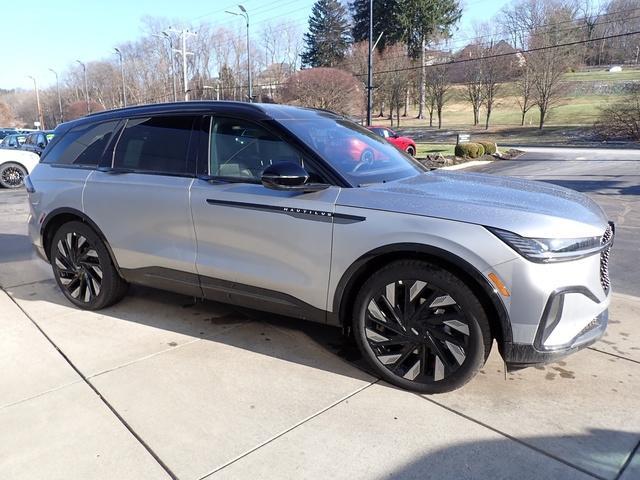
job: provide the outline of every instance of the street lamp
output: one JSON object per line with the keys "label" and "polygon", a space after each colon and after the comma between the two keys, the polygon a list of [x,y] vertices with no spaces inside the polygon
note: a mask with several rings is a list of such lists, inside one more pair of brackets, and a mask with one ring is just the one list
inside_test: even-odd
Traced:
{"label": "street lamp", "polygon": [[89,97],[88,88],[87,78],[86,65],[82,62],[79,59],[75,61],[81,65],[83,69],[84,83],[85,97],[87,112],[88,114],[91,113],[89,101]]}
{"label": "street lamp", "polygon": [[243,16],[246,20],[246,30],[247,52],[247,59],[248,81],[248,94],[249,102],[253,102],[252,85],[251,73],[250,50],[249,23],[249,16],[247,11],[243,5],[238,5],[238,7],[242,13],[240,13],[229,11],[224,12],[236,16]]}
{"label": "street lamp", "polygon": [[122,91],[123,108],[127,106],[126,95],[125,81],[124,70],[123,57],[122,53],[118,48],[114,48],[115,53],[119,56],[121,73]]}
{"label": "street lamp", "polygon": [[51,71],[55,76],[56,80],[56,84],[58,101],[59,108],[60,122],[61,124],[64,120],[63,117],[63,113],[61,97],[61,96],[58,73],[54,70],[50,68],[49,67],[49,71]]}
{"label": "street lamp", "polygon": [[39,96],[39,92],[36,78],[32,76],[28,76],[33,82],[34,83],[34,87],[36,98],[37,114],[39,126],[39,129],[44,129],[44,120],[42,114]]}
{"label": "street lamp", "polygon": [[167,33],[166,31],[162,31],[161,34],[153,34],[151,35],[159,38],[168,40],[169,44],[169,54],[171,75],[172,79],[173,91],[173,96],[174,102],[177,102],[177,91],[175,71],[174,58],[173,40],[172,36]]}

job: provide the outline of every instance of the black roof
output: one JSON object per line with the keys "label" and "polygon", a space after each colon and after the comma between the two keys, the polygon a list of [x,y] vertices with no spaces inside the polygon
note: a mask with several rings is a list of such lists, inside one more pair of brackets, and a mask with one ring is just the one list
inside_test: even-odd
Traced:
{"label": "black roof", "polygon": [[81,124],[114,119],[118,119],[130,116],[156,115],[178,113],[204,114],[208,113],[229,114],[245,114],[256,120],[276,119],[274,120],[312,118],[321,113],[325,115],[336,115],[331,112],[303,107],[275,104],[238,102],[232,101],[190,101],[184,102],[161,103],[135,106],[97,112],[88,115],[65,123],[60,125],[64,130]]}

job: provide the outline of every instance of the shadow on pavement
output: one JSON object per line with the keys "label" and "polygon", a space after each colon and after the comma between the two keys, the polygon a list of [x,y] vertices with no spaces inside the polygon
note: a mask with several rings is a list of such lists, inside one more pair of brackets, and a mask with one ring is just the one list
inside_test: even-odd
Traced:
{"label": "shadow on pavement", "polygon": [[[515,449],[511,439],[492,441],[475,441],[462,443],[430,452],[392,472],[388,478],[401,479],[448,478],[465,479],[531,479],[544,478],[548,479],[599,478],[603,471],[607,472],[606,478],[636,478],[637,472],[631,472],[630,462],[634,452],[616,449],[616,443],[601,442],[601,450],[595,455],[584,454],[581,458],[572,458],[570,463],[560,459],[561,451],[556,458],[539,449],[557,443],[560,436],[522,438],[517,441],[539,451],[547,457],[546,461],[531,462],[529,453],[524,449]],[[623,438],[625,442],[636,442],[639,434],[603,429],[593,429],[582,435],[562,435],[561,440],[577,443],[592,442],[594,438]],[[478,458],[492,459],[492,461],[474,462],[473,457]],[[626,470],[628,477],[622,475]]]}
{"label": "shadow on pavement", "polygon": [[[354,341],[343,334],[341,329],[329,326],[233,306],[136,285],[131,285],[126,297],[117,304],[97,312],[86,312],[88,316],[97,314],[114,319],[137,323],[146,326],[219,343],[341,375],[345,374],[362,378],[362,372],[373,375],[362,358]],[[65,299],[53,279],[35,284],[10,288],[10,295],[20,301],[44,301],[59,307],[67,307],[69,312],[82,312]],[[326,355],[311,355],[309,340],[326,353],[340,356],[345,362],[326,361]],[[252,325],[251,331],[231,330],[220,331],[221,326]],[[286,332],[281,335],[268,334],[268,330],[275,331]],[[33,320],[39,321],[37,314]]]}
{"label": "shadow on pavement", "polygon": [[7,263],[28,260],[33,256],[33,249],[27,235],[16,234],[0,233],[0,263]]}
{"label": "shadow on pavement", "polygon": [[[627,180],[581,180],[559,179],[552,179],[541,177],[539,180],[574,190],[584,193],[596,193],[599,195],[613,195],[618,196],[623,195],[632,196],[636,196],[640,195],[640,185],[632,184]],[[582,179],[587,175],[581,175]]]}

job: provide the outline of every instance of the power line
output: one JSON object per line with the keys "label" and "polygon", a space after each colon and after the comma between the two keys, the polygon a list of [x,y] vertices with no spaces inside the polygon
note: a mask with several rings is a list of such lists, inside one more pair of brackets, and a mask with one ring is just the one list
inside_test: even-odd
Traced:
{"label": "power line", "polygon": [[[639,34],[639,31],[625,33],[594,38],[570,42],[561,44],[538,47],[512,52],[506,52],[479,57],[476,57],[464,59],[452,60],[436,64],[427,65],[426,68],[441,66],[446,66],[454,64],[471,62],[472,61],[484,60],[522,54],[572,46],[593,42],[629,36]],[[423,68],[420,66],[411,66],[402,68],[376,72],[376,74],[393,73],[416,70]],[[353,76],[362,76],[367,74],[356,74]]]}

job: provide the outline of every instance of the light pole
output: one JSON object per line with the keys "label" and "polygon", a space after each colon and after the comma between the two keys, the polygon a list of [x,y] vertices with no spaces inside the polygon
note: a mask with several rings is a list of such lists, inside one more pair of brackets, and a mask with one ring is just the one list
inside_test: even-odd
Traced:
{"label": "light pole", "polygon": [[248,94],[249,102],[253,102],[252,83],[251,67],[250,54],[250,46],[249,23],[249,16],[247,11],[243,5],[238,5],[238,7],[242,13],[240,13],[229,11],[225,11],[226,13],[237,16],[243,16],[246,20],[246,31],[247,51],[248,89]]}
{"label": "light pole", "polygon": [[123,56],[121,51],[117,48],[114,48],[115,53],[119,56],[121,73],[122,93],[123,107],[127,107],[126,94],[125,82],[124,69]]}
{"label": "light pole", "polygon": [[174,102],[177,102],[177,91],[175,70],[174,57],[173,38],[166,31],[162,31],[161,34],[151,34],[154,36],[159,38],[168,40],[169,44],[169,51],[170,69],[172,80],[173,94],[173,98]]}
{"label": "light pole", "polygon": [[51,71],[55,76],[56,80],[56,84],[58,101],[60,120],[60,124],[64,121],[63,117],[63,113],[61,97],[61,96],[58,73],[54,70],[50,68],[49,67],[49,71]]}
{"label": "light pole", "polygon": [[373,40],[373,0],[369,0],[369,24],[368,47],[368,65],[367,88],[367,125],[372,125],[372,91],[373,87],[372,80],[373,82],[372,68],[373,58],[372,60]]}
{"label": "light pole", "polygon": [[87,80],[87,76],[86,65],[82,62],[78,60],[75,61],[81,65],[83,69],[84,83],[85,97],[87,113],[89,114],[91,113],[89,101],[88,84]]}
{"label": "light pole", "polygon": [[180,31],[170,27],[169,30],[170,31],[179,33],[181,37],[181,49],[176,51],[181,52],[182,58],[183,81],[184,93],[184,100],[187,101],[189,100],[189,94],[190,90],[188,86],[187,67],[187,56],[195,54],[186,50],[186,40],[188,35],[197,35],[197,33],[189,31],[188,29],[184,29]]}
{"label": "light pole", "polygon": [[36,99],[37,113],[38,121],[39,125],[39,129],[44,129],[44,120],[42,114],[39,96],[39,92],[36,78],[32,76],[28,76],[33,82],[34,83],[34,87]]}

